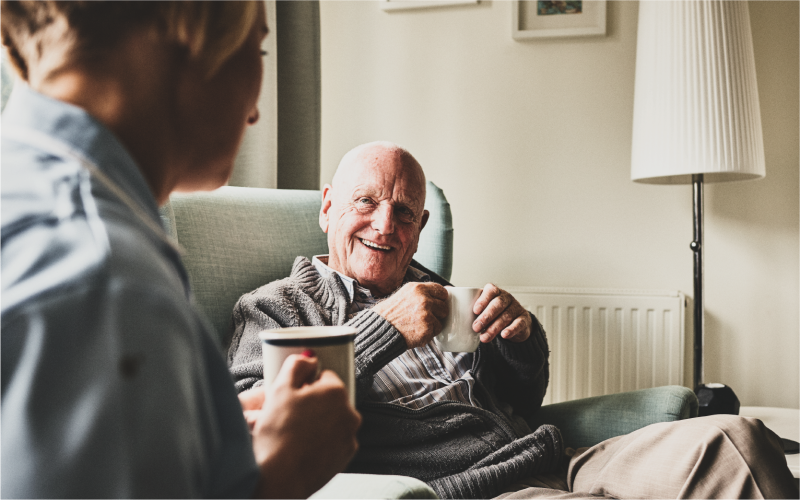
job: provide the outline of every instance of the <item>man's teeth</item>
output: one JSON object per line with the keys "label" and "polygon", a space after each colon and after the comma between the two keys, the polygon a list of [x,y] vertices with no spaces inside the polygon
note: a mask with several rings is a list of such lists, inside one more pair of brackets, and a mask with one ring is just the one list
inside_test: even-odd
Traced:
{"label": "man's teeth", "polygon": [[391,247],[386,246],[382,246],[364,239],[359,240],[367,246],[373,248],[383,250],[391,250]]}

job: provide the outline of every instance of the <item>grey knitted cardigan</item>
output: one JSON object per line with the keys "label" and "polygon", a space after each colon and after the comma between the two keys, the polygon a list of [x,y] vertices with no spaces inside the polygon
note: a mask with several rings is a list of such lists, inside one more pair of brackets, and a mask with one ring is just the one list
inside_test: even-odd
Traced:
{"label": "grey knitted cardigan", "polygon": [[[451,401],[440,401],[416,410],[389,403],[371,401],[367,397],[374,375],[389,362],[407,350],[404,338],[388,321],[372,310],[361,311],[347,322],[349,295],[336,273],[323,278],[307,258],[297,257],[290,277],[270,283],[242,296],[234,307],[233,330],[228,356],[229,365],[239,391],[263,384],[261,346],[257,333],[263,329],[310,325],[348,325],[356,328],[355,361],[358,408],[364,418],[358,436],[360,448],[346,472],[411,476],[426,482],[443,498],[491,498],[515,481],[540,473],[553,471],[564,453],[560,432],[551,425],[541,426],[533,432],[522,417],[529,418],[540,408],[549,378],[548,349],[545,335],[538,321],[534,321],[530,338],[523,343],[511,343],[499,338],[488,344],[481,344],[475,354],[472,369],[476,382],[474,389],[482,408]],[[447,284],[443,279],[413,261],[413,266],[426,272],[438,283]]]}

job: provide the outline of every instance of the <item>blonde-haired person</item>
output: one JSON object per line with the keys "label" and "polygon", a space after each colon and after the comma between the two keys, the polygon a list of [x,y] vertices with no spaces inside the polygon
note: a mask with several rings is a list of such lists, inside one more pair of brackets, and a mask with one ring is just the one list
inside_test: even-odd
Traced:
{"label": "blonde-haired person", "polygon": [[256,104],[262,75],[261,42],[268,32],[263,2],[1,2],[2,41],[25,84],[17,84],[2,117],[2,497],[306,497],[347,465],[358,447],[354,436],[361,418],[348,402],[342,382],[329,371],[312,383],[317,366],[315,358],[291,357],[273,386],[239,401],[213,335],[190,301],[188,279],[177,252],[159,224],[158,207],[175,190],[213,189],[227,182],[246,125],[259,119]]}

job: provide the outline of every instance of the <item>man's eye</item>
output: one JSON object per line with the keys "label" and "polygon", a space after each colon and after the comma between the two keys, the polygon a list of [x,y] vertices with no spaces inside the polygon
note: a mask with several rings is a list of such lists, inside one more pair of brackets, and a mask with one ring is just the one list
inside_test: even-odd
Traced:
{"label": "man's eye", "polygon": [[374,204],[372,200],[368,198],[358,198],[355,203],[355,207],[360,211],[366,211],[374,209]]}
{"label": "man's eye", "polygon": [[415,217],[413,211],[406,207],[401,207],[397,209],[397,212],[399,219],[405,222],[413,221]]}

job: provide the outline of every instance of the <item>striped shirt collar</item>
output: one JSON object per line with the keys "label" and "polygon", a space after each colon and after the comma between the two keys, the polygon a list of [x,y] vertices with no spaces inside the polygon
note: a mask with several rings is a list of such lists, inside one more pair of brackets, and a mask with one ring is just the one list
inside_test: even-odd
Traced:
{"label": "striped shirt collar", "polygon": [[[372,296],[371,292],[366,288],[361,286],[356,279],[347,276],[333,269],[327,265],[328,259],[328,255],[314,255],[311,262],[322,277],[327,277],[334,273],[338,274],[342,281],[348,293],[350,301],[353,301],[356,293],[363,294],[364,297],[373,302],[379,301]],[[410,282],[427,282],[431,281],[430,276],[426,273],[409,265],[403,280],[403,284]]]}

